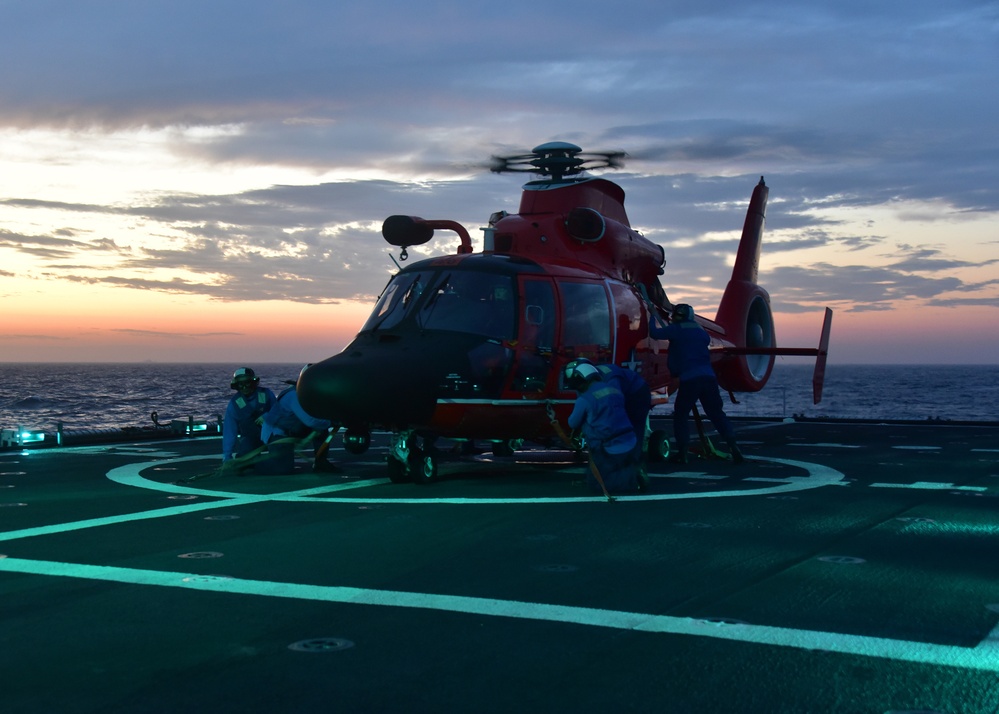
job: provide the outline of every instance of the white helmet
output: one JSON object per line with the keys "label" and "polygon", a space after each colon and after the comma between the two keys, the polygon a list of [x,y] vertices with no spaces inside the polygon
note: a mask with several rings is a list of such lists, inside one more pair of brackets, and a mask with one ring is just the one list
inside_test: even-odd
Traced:
{"label": "white helmet", "polygon": [[587,360],[586,359],[575,360],[567,364],[564,370],[564,380],[567,387],[575,391],[579,391],[584,386],[590,382],[601,379],[599,370],[591,363]]}

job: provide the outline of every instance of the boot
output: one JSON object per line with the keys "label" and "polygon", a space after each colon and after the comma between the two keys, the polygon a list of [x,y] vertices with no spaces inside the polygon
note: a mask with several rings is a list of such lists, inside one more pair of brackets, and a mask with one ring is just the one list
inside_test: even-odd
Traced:
{"label": "boot", "polygon": [[734,438],[733,438],[728,441],[733,463],[738,464],[743,463],[745,459]]}

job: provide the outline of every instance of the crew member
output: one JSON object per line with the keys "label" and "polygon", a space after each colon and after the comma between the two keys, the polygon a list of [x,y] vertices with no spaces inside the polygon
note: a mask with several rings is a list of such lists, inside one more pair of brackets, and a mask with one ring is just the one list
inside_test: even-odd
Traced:
{"label": "crew member", "polygon": [[[599,364],[595,367],[600,371],[602,380],[606,383],[615,386],[621,391],[624,398],[624,408],[634,430],[636,438],[636,458],[641,466],[643,460],[644,448],[647,432],[648,416],[651,410],[651,388],[638,372],[613,364]],[[578,358],[575,363],[591,363],[585,358]]]}
{"label": "crew member", "polygon": [[635,491],[639,484],[638,462],[635,457],[636,435],[625,408],[624,394],[615,386],[604,381],[599,370],[593,364],[577,361],[568,364],[564,371],[565,384],[570,389],[577,391],[578,397],[567,422],[572,430],[580,429],[585,438],[593,468],[586,478],[592,490],[599,490],[598,473],[608,492],[622,492]]}
{"label": "crew member", "polygon": [[243,367],[235,370],[230,386],[238,392],[230,401],[226,409],[223,422],[223,438],[222,442],[223,462],[242,456],[262,446],[261,430],[264,414],[270,410],[276,401],[274,393],[268,388],[259,386],[260,379],[251,368]]}
{"label": "crew member", "polygon": [[736,442],[733,427],[724,412],[716,376],[711,365],[709,349],[710,338],[706,331],[696,322],[693,308],[686,304],[677,304],[673,310],[671,324],[665,325],[656,320],[650,321],[649,334],[652,338],[669,340],[668,366],[672,375],[679,378],[679,386],[674,403],[673,420],[674,435],[677,446],[677,453],[671,460],[686,464],[689,442],[688,416],[699,401],[715,428],[728,445],[734,462],[741,463],[744,458]]}
{"label": "crew member", "polygon": [[[295,383],[288,381],[289,386],[281,392],[274,407],[264,415],[261,438],[267,445],[268,457],[253,465],[256,473],[271,474],[290,474],[294,472],[295,449],[295,440],[302,440],[311,433],[315,435],[312,442],[314,456],[313,471],[333,471],[338,469],[326,458],[327,450],[323,448],[326,435],[331,426],[330,421],[313,417],[302,408],[298,399]],[[306,365],[302,372],[310,366]]]}
{"label": "crew member", "polygon": [[641,458],[647,433],[648,418],[652,405],[651,389],[642,376],[636,371],[613,364],[601,364],[596,367],[601,371],[603,380],[618,387],[624,396],[625,404],[625,410],[634,429],[638,443],[637,453]]}

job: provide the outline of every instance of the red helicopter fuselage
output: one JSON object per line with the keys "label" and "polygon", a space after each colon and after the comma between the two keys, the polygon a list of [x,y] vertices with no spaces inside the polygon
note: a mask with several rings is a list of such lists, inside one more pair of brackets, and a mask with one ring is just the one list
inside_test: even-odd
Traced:
{"label": "red helicopter fuselage", "polygon": [[[624,208],[624,190],[606,179],[561,177],[525,184],[518,214],[495,213],[485,231],[483,250],[474,253],[466,230],[456,222],[395,215],[386,220],[382,233],[389,243],[404,248],[429,241],[435,229],[455,230],[462,239],[457,254],[421,260],[394,274],[360,333],[342,352],[305,370],[297,383],[301,402],[306,411],[345,427],[347,436],[365,444],[371,429],[385,429],[397,434],[499,442],[520,439],[547,442],[554,436],[551,412],[564,424],[576,395],[562,384],[562,368],[575,357],[626,366],[640,373],[653,390],[667,392],[673,380],[667,365],[668,343],[648,338],[651,314],[668,321],[670,305],[659,280],[664,264],[664,250],[632,229]],[[722,388],[730,392],[759,390],[767,383],[776,354],[819,354],[819,350],[778,350],[768,294],[755,282],[768,189],[761,181],[753,193],[733,273],[714,321],[697,318],[711,336],[712,360]]]}

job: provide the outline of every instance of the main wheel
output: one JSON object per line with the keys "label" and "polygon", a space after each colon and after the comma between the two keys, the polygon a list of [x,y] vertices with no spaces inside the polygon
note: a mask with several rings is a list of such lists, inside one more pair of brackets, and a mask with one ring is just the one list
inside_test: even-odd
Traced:
{"label": "main wheel", "polygon": [[409,469],[414,483],[421,485],[425,485],[433,482],[437,478],[438,470],[437,459],[431,454],[418,449],[412,449],[409,459]]}
{"label": "main wheel", "polygon": [[670,452],[670,442],[666,431],[662,430],[653,430],[649,437],[647,454],[649,462],[662,462],[668,459]]}

